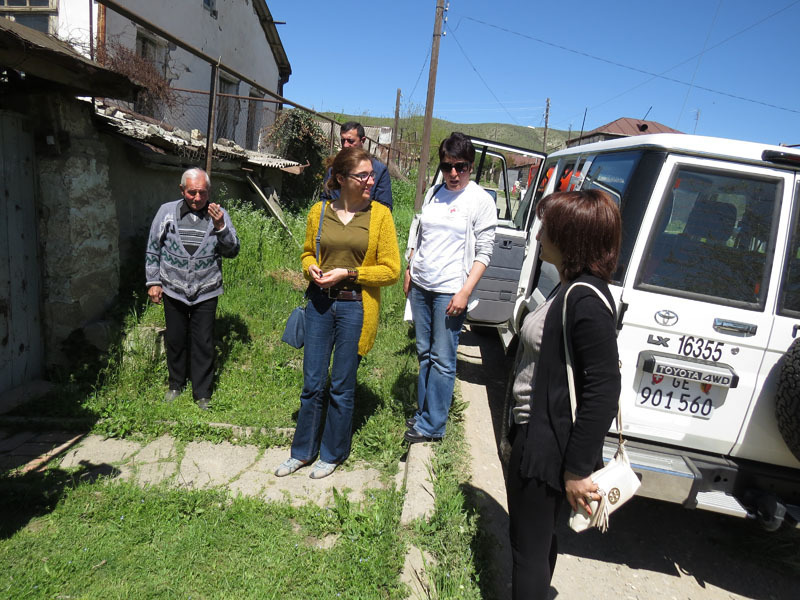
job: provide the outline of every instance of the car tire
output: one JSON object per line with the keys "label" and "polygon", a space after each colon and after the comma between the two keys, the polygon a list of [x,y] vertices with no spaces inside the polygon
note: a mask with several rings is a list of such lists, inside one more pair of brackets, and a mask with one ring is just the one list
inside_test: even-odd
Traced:
{"label": "car tire", "polygon": [[785,353],[776,393],[776,417],[779,430],[786,444],[796,458],[800,461],[800,339],[795,339]]}

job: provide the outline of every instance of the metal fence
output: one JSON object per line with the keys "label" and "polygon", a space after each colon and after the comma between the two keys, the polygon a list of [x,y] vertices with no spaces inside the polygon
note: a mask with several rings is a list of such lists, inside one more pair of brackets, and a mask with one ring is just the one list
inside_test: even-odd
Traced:
{"label": "metal fence", "polygon": [[[166,125],[201,134],[208,142],[208,146],[228,140],[246,149],[274,153],[275,149],[268,146],[266,138],[280,111],[287,105],[313,114],[320,124],[332,153],[338,149],[341,124],[327,116],[287,99],[190,45],[111,0],[96,0],[121,17],[136,24],[135,47],[133,38],[120,41],[115,47],[114,40],[101,40],[96,52],[110,64],[115,51],[122,56],[117,62],[129,70],[138,64],[140,75],[136,79],[152,82],[134,103],[120,103],[124,108]],[[419,160],[419,145],[414,143],[392,143],[394,136],[391,128],[370,128],[366,148],[382,162],[393,162],[405,174]],[[182,60],[191,59],[192,69],[187,69]],[[184,85],[188,87],[177,87],[177,81]],[[176,47],[185,53],[180,56]]]}

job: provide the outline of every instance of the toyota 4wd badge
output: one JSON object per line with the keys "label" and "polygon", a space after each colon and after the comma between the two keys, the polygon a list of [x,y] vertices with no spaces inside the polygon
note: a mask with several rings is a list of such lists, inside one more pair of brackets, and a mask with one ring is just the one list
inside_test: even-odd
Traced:
{"label": "toyota 4wd badge", "polygon": [[661,310],[654,314],[655,321],[660,325],[665,326],[671,326],[675,325],[678,321],[678,315],[672,311],[668,310]]}

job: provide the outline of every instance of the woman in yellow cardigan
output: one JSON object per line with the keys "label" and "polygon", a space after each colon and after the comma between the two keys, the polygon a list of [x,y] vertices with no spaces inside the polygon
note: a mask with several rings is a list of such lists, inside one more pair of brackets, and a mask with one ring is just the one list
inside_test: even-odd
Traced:
{"label": "woman in yellow cardigan", "polygon": [[[328,476],[349,456],[352,434],[352,420],[357,369],[361,358],[372,348],[377,330],[381,287],[395,283],[399,279],[400,259],[395,229],[390,210],[382,204],[369,200],[375,176],[368,153],[360,148],[350,147],[342,150],[333,161],[327,187],[340,190],[340,197],[326,206],[321,225],[319,256],[316,255],[316,241],[323,203],[318,203],[309,211],[302,262],[303,273],[310,282],[307,294],[303,372],[304,381],[296,429],[291,448],[291,456],[276,469],[275,476],[287,476],[320,455],[309,476],[314,480]],[[321,421],[326,398],[325,389],[332,352],[329,399],[324,427]]]}

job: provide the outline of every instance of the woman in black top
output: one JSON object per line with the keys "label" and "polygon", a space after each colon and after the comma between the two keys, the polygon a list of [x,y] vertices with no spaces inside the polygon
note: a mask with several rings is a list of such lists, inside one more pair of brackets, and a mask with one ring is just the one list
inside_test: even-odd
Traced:
{"label": "woman in black top", "polygon": [[[607,285],[616,266],[620,243],[621,223],[619,209],[605,193],[595,190],[581,192],[561,192],[542,198],[536,210],[542,224],[538,237],[541,249],[541,259],[554,265],[560,274],[561,285],[554,290],[546,315],[532,313],[527,317],[543,319],[543,325],[538,328],[540,348],[534,365],[518,369],[514,387],[515,396],[527,399],[529,405],[515,412],[507,486],[513,563],[512,586],[514,599],[547,599],[557,555],[555,519],[564,496],[574,510],[599,497],[590,475],[602,462],[603,440],[617,411],[620,388],[620,377],[615,324],[616,318],[597,294],[588,287],[576,285],[567,298],[566,337],[574,367],[577,402],[576,418],[573,425],[567,377],[562,315],[565,294],[572,283],[579,281],[591,284],[615,306]],[[521,335],[522,344],[537,344],[529,336]],[[530,332],[536,329],[523,325],[523,330]]]}

